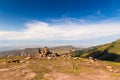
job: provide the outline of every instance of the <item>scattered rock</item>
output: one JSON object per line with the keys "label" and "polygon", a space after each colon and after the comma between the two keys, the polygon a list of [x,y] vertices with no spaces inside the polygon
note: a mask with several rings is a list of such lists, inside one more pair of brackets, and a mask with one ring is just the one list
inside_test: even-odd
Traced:
{"label": "scattered rock", "polygon": [[46,77],[50,77],[51,75],[47,73],[45,74],[44,75],[45,79]]}
{"label": "scattered rock", "polygon": [[25,60],[27,60],[31,59],[31,57],[26,57]]}
{"label": "scattered rock", "polygon": [[95,65],[99,66],[100,64],[99,63],[95,63]]}
{"label": "scattered rock", "polygon": [[25,79],[30,79],[35,77],[36,75],[36,73],[32,72],[31,73],[27,73],[25,77]]}
{"label": "scattered rock", "polygon": [[47,57],[48,60],[52,60],[52,57]]}
{"label": "scattered rock", "polygon": [[109,69],[108,71],[113,72],[114,70],[113,69]]}
{"label": "scattered rock", "polygon": [[26,64],[29,64],[31,62],[27,61],[26,60]]}
{"label": "scattered rock", "polygon": [[90,63],[94,63],[96,61],[93,60],[89,60]]}
{"label": "scattered rock", "polygon": [[114,71],[112,66],[106,66],[106,69],[111,72],[115,72]]}
{"label": "scattered rock", "polygon": [[6,64],[8,62],[4,62],[1,64]]}
{"label": "scattered rock", "polygon": [[76,60],[79,58],[77,57],[72,58],[75,60]]}
{"label": "scattered rock", "polygon": [[20,73],[17,73],[13,76],[18,77],[20,76]]}
{"label": "scattered rock", "polygon": [[112,69],[112,66],[106,66],[106,69]]}
{"label": "scattered rock", "polygon": [[53,78],[49,78],[49,80],[55,80]]}
{"label": "scattered rock", "polygon": [[115,73],[119,73],[119,70],[114,70],[113,72]]}
{"label": "scattered rock", "polygon": [[15,59],[15,60],[8,61],[7,63],[20,63],[20,60],[19,59]]}
{"label": "scattered rock", "polygon": [[94,61],[98,61],[95,57]]}
{"label": "scattered rock", "polygon": [[94,63],[98,60],[96,58],[90,57],[88,59],[90,63]]}
{"label": "scattered rock", "polygon": [[28,73],[32,71],[29,69],[24,69],[20,72],[24,73]]}
{"label": "scattered rock", "polygon": [[90,56],[89,59],[93,60],[93,57]]}
{"label": "scattered rock", "polygon": [[9,71],[11,69],[0,69],[0,73],[2,71]]}
{"label": "scattered rock", "polygon": [[63,55],[61,56],[65,58],[66,56],[67,55]]}
{"label": "scattered rock", "polygon": [[20,63],[26,62],[22,60],[21,59]]}

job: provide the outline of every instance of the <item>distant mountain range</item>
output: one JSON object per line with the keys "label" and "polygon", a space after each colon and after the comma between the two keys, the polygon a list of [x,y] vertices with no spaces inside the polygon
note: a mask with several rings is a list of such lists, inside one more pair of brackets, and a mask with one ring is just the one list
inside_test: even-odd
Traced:
{"label": "distant mountain range", "polygon": [[56,52],[60,54],[62,54],[66,53],[70,50],[74,51],[79,50],[83,50],[83,48],[81,48],[75,47],[71,45],[68,45],[64,46],[52,47],[50,49],[51,51]]}
{"label": "distant mountain range", "polygon": [[[81,48],[75,47],[71,45],[59,46],[55,47],[51,47],[49,48],[51,52],[54,52],[60,54],[64,54],[68,52],[70,50],[74,51],[75,56],[87,58],[90,57],[96,58],[101,60],[116,61],[120,61],[120,39],[115,41],[114,42],[102,45],[92,47],[88,48]],[[1,49],[0,54],[2,56],[20,56],[29,55],[33,55],[37,53],[38,49],[42,49],[42,47],[34,46],[29,46],[27,49],[27,46],[22,47],[22,46],[18,47],[8,47],[0,48]]]}
{"label": "distant mountain range", "polygon": [[[29,45],[29,48],[21,47],[22,46],[19,47],[7,47],[1,48],[0,55],[3,56],[20,56],[33,55],[37,53],[38,49],[43,49],[40,47],[34,46],[36,47],[31,46],[31,49]],[[70,50],[74,50],[73,51],[77,50],[81,50],[83,48],[77,48],[71,45],[65,45],[67,46],[63,46],[51,47],[49,48],[51,52],[56,52],[54,53],[62,54],[66,53]],[[5,49],[6,48],[8,49]]]}
{"label": "distant mountain range", "polygon": [[19,50],[27,48],[33,48],[42,47],[42,45],[9,45],[7,46],[0,46],[0,51],[13,50]]}

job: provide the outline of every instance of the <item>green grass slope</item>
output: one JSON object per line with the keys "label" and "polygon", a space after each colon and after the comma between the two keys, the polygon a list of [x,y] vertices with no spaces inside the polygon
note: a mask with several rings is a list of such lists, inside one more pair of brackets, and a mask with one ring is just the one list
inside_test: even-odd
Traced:
{"label": "green grass slope", "polygon": [[97,58],[103,60],[116,61],[120,61],[120,40],[116,40],[118,41],[114,41],[114,42],[102,45],[92,48],[84,50],[82,55],[80,56],[83,57],[88,57],[93,56],[91,57]]}

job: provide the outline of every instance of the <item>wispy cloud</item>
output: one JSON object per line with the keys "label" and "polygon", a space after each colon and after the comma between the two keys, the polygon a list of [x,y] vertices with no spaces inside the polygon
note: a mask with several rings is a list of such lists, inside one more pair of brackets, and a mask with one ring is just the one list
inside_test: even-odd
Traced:
{"label": "wispy cloud", "polygon": [[68,23],[54,24],[50,24],[45,22],[37,21],[32,21],[34,22],[27,23],[25,24],[26,28],[20,31],[0,31],[0,39],[3,40],[79,40],[95,38],[109,36],[116,35],[120,34],[120,23],[109,22],[105,23],[104,22],[96,24],[89,24],[81,25],[80,23],[72,22]]}
{"label": "wispy cloud", "polygon": [[55,24],[56,23],[61,24],[59,23],[64,24],[62,23],[66,24],[75,23],[84,24],[88,21],[87,20],[80,18],[82,19],[77,18],[79,19],[75,18],[65,17],[58,19],[50,19],[51,22]]}
{"label": "wispy cloud", "polygon": [[103,16],[102,12],[98,9],[96,13],[97,15],[102,16]]}

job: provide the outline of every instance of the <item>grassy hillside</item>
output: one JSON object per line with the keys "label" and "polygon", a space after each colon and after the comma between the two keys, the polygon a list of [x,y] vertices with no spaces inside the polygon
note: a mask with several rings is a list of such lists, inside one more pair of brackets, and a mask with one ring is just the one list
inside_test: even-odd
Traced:
{"label": "grassy hillside", "polygon": [[120,40],[116,40],[118,41],[112,43],[112,44],[108,49],[109,54],[110,53],[114,53],[120,55]]}
{"label": "grassy hillside", "polygon": [[120,40],[116,40],[118,41],[114,41],[114,42],[102,45],[92,48],[84,50],[82,55],[80,56],[83,57],[87,57],[91,56],[98,59],[105,60],[116,61],[120,61]]}

